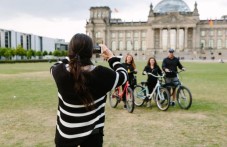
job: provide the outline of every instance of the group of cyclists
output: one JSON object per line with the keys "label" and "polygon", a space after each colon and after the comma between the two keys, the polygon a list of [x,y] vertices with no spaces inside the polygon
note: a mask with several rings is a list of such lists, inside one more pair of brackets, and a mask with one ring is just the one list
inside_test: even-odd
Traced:
{"label": "group of cyclists", "polygon": [[[174,85],[177,85],[179,80],[177,76],[177,68],[182,69],[180,70],[185,70],[185,69],[180,62],[178,58],[174,56],[174,49],[170,48],[168,51],[168,55],[165,59],[164,57],[161,68],[159,66],[155,58],[154,57],[150,57],[148,60],[146,65],[143,70],[142,74],[144,75],[147,73],[152,73],[152,74],[157,76],[160,75],[160,77],[163,73],[164,71],[165,75],[165,82],[166,84],[170,83],[174,83]],[[134,74],[135,74],[139,71],[137,71],[135,62],[133,57],[131,54],[127,54],[125,58],[125,62],[123,64],[124,67],[128,73],[128,80],[131,88],[134,89],[136,82],[136,80]],[[150,93],[152,92],[157,82],[157,78],[151,75],[147,74],[147,84],[149,92]],[[171,106],[175,106],[175,102],[176,96],[175,91],[176,91],[173,87],[173,97],[170,103]],[[149,107],[151,106],[151,102],[149,100],[147,103],[147,107]],[[125,96],[123,96],[123,103],[125,100]],[[125,102],[124,104],[124,108],[126,108]]]}

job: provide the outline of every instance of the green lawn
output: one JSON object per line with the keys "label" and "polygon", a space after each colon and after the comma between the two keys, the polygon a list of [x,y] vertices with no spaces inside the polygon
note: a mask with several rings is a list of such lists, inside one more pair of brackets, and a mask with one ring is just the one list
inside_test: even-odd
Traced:
{"label": "green lawn", "polygon": [[[181,147],[202,146],[211,147],[215,146],[219,147],[226,146],[227,142],[227,77],[227,64],[211,63],[181,62],[188,70],[181,74],[182,82],[191,90],[193,97],[192,107],[188,110],[183,110],[178,107],[171,107],[165,112],[160,111],[152,101],[152,108],[140,107],[136,107],[132,115],[123,109],[121,102],[116,109],[110,108],[108,100],[106,104],[106,117],[104,143],[104,147],[139,147],[162,146],[177,146]],[[19,64],[0,64],[0,147],[29,147],[33,146],[40,147],[47,147],[54,146],[55,123],[56,119],[57,101],[57,93],[55,84],[49,72],[49,69],[52,63],[24,63]],[[137,75],[139,81],[143,81],[147,78],[141,74],[146,62],[136,62],[139,72]],[[105,62],[100,64],[108,65]]]}

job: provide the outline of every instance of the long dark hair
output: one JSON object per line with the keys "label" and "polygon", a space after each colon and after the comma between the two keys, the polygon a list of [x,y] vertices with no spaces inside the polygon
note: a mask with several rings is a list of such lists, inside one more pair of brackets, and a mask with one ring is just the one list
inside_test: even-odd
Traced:
{"label": "long dark hair", "polygon": [[132,57],[131,63],[130,64],[134,67],[132,68],[136,69],[136,67],[133,56],[132,55],[128,53],[125,58],[125,63],[127,63],[127,57],[130,56]]}
{"label": "long dark hair", "polygon": [[68,56],[70,60],[69,65],[70,72],[72,75],[75,81],[74,88],[77,93],[78,93],[79,99],[86,107],[86,109],[90,110],[94,108],[94,104],[93,106],[94,101],[92,95],[91,95],[89,87],[86,86],[87,81],[88,82],[85,77],[86,74],[89,74],[89,72],[82,69],[83,66],[89,65],[93,65],[91,61],[93,46],[92,39],[88,36],[84,34],[75,34],[72,38],[69,44]]}
{"label": "long dark hair", "polygon": [[150,66],[150,60],[153,59],[154,61],[154,67],[157,67],[158,65],[156,59],[154,57],[150,57],[147,62],[147,66],[151,67]]}

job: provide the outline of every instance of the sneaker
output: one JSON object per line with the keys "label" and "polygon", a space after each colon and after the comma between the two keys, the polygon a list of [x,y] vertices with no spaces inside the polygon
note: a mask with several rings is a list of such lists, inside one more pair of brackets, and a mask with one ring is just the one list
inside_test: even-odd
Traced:
{"label": "sneaker", "polygon": [[127,109],[127,107],[128,106],[124,105],[123,109]]}
{"label": "sneaker", "polygon": [[173,101],[171,102],[170,103],[171,106],[175,106],[175,102]]}

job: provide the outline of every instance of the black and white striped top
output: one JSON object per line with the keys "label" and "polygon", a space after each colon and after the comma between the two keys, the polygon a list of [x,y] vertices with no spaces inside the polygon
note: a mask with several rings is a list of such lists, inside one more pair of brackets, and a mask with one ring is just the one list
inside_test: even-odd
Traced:
{"label": "black and white striped top", "polygon": [[101,66],[96,67],[90,71],[91,73],[86,76],[88,82],[85,86],[89,87],[94,100],[95,105],[95,109],[91,110],[86,110],[84,105],[78,100],[79,95],[77,93],[74,89],[74,81],[72,76],[69,72],[67,68],[68,64],[60,63],[56,64],[51,67],[51,72],[57,85],[59,102],[58,104],[57,119],[55,141],[56,144],[65,146],[76,145],[80,144],[91,134],[98,129],[102,131],[104,126],[105,118],[105,110],[106,96],[107,92],[114,88],[123,84],[127,81],[127,73],[120,62],[120,58],[113,57],[108,61],[111,69]]}

